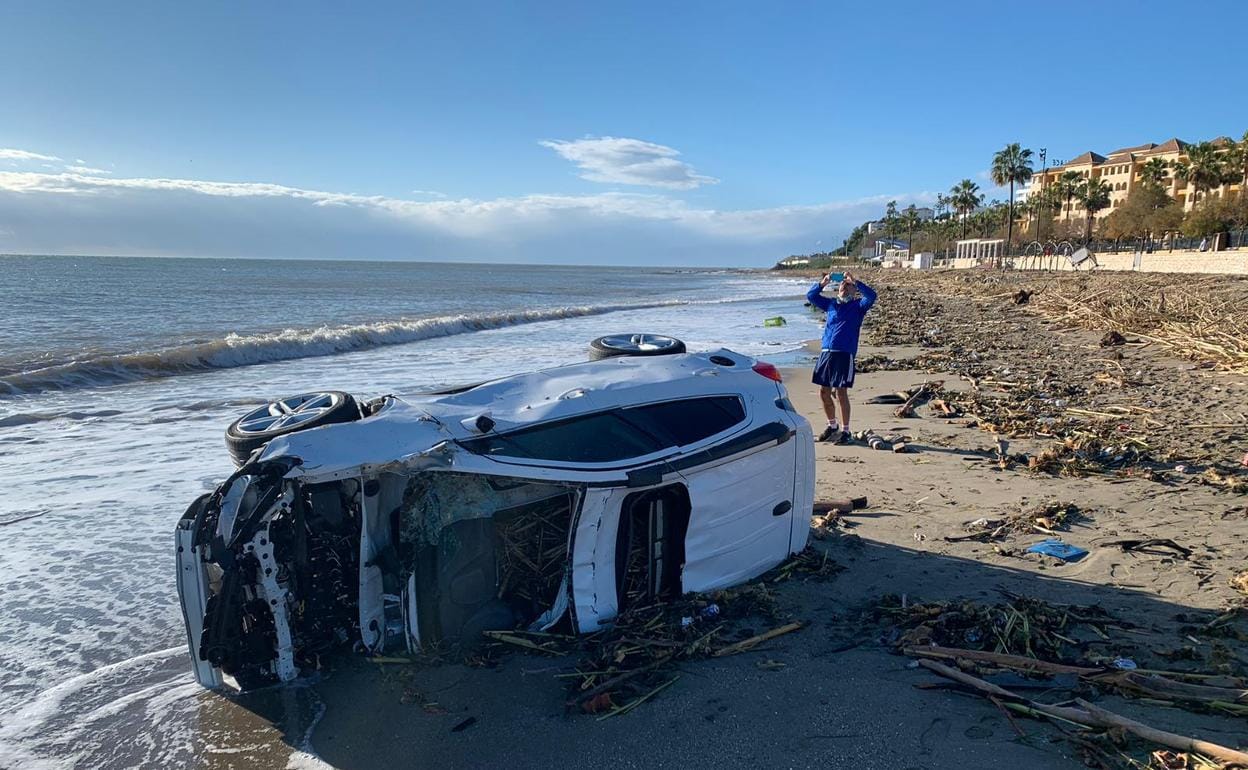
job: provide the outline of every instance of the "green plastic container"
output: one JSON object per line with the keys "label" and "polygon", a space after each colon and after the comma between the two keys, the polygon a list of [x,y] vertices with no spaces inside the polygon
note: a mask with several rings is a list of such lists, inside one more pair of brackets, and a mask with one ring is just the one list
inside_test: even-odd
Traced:
{"label": "green plastic container", "polygon": [[785,318],[780,316],[764,319],[764,327],[782,327],[787,325]]}

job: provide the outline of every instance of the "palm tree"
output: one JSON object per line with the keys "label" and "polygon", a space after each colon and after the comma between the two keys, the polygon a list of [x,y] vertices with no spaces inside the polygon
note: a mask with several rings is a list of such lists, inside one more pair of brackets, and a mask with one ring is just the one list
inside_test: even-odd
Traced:
{"label": "palm tree", "polygon": [[1234,172],[1228,169],[1228,158],[1211,142],[1201,142],[1187,148],[1187,161],[1175,161],[1173,165],[1176,177],[1193,185],[1198,199],[1205,193],[1227,182]]}
{"label": "palm tree", "polygon": [[997,209],[993,207],[978,213],[980,233],[980,238],[988,238],[992,236],[997,223]]}
{"label": "palm tree", "polygon": [[950,189],[950,203],[962,218],[962,239],[966,239],[967,217],[982,203],[983,197],[979,192],[979,188],[977,184],[968,179],[964,179]]}
{"label": "palm tree", "polygon": [[901,220],[906,226],[908,235],[907,246],[912,256],[914,252],[913,239],[913,233],[916,226],[920,226],[922,222],[913,203],[903,212]]}
{"label": "palm tree", "polygon": [[1241,199],[1248,195],[1248,131],[1246,131],[1240,141],[1235,143],[1231,153],[1232,163],[1238,168],[1240,175],[1240,194]]}
{"label": "palm tree", "polygon": [[1084,180],[1080,172],[1070,171],[1064,171],[1054,182],[1053,189],[1059,200],[1065,201],[1067,223],[1069,222],[1071,211],[1071,204]]}
{"label": "palm tree", "polygon": [[994,155],[991,170],[991,179],[999,186],[1009,185],[1010,196],[1008,206],[1007,233],[1007,252],[1012,248],[1012,237],[1014,218],[1014,189],[1016,184],[1025,184],[1030,180],[1033,174],[1031,162],[1032,150],[1022,148],[1018,143],[1010,143]]}
{"label": "palm tree", "polygon": [[1076,194],[1086,212],[1086,221],[1085,242],[1090,241],[1094,214],[1110,206],[1110,186],[1098,177],[1088,180],[1080,186]]}
{"label": "palm tree", "polygon": [[1052,218],[1056,210],[1060,209],[1061,203],[1055,184],[1045,187],[1036,195],[1029,198],[1036,216],[1036,231],[1035,235],[1037,242],[1040,238],[1041,232],[1040,225],[1044,217]]}
{"label": "palm tree", "polygon": [[1161,186],[1165,183],[1169,175],[1169,166],[1166,162],[1159,158],[1152,158],[1142,165],[1140,172],[1140,176],[1145,183]]}
{"label": "palm tree", "polygon": [[[1015,206],[1015,214],[1020,218],[1025,220],[1029,227],[1036,210],[1035,201],[1032,199],[1037,196],[1029,196],[1027,200],[1019,201]],[[1021,234],[1025,237],[1026,227]]]}

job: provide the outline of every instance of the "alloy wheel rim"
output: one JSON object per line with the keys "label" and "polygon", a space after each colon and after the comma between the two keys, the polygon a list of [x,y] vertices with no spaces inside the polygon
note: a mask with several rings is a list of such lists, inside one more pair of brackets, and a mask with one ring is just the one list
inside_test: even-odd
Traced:
{"label": "alloy wheel rim", "polygon": [[677,341],[673,338],[661,335],[636,334],[634,335],[618,335],[608,336],[601,339],[602,345],[610,349],[625,352],[651,352],[671,349],[675,346]]}
{"label": "alloy wheel rim", "polygon": [[299,426],[319,418],[337,406],[340,398],[331,393],[312,393],[274,401],[249,413],[239,420],[237,427],[238,433],[255,435]]}

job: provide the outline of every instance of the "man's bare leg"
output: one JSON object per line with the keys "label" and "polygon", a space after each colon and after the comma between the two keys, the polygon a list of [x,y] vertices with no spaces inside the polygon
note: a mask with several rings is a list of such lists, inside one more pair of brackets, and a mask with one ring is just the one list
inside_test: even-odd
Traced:
{"label": "man's bare leg", "polygon": [[819,394],[825,414],[829,424],[836,424],[836,411],[831,388],[825,386],[819,388]]}
{"label": "man's bare leg", "polygon": [[[835,389],[835,398],[841,415],[840,424],[842,431],[849,432],[850,428],[850,402],[848,388],[841,387]],[[831,411],[830,407],[824,406],[830,413]]]}
{"label": "man's bare leg", "polygon": [[832,389],[822,385],[819,390],[819,394],[823,409],[827,419],[827,425],[816,439],[820,442],[838,439],[841,430],[836,420],[835,402],[833,396]]}

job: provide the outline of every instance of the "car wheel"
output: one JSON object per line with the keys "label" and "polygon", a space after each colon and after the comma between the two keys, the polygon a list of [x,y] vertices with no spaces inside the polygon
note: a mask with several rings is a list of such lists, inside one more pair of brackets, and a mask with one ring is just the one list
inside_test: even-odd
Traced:
{"label": "car wheel", "polygon": [[686,353],[686,345],[678,339],[669,336],[653,334],[618,334],[599,337],[591,342],[589,352],[591,361],[620,356],[645,357]]}
{"label": "car wheel", "polygon": [[292,396],[271,402],[242,416],[227,428],[225,437],[227,448],[235,463],[241,466],[256,449],[278,436],[325,425],[352,421],[361,418],[360,408],[350,394],[338,391],[323,391]]}

